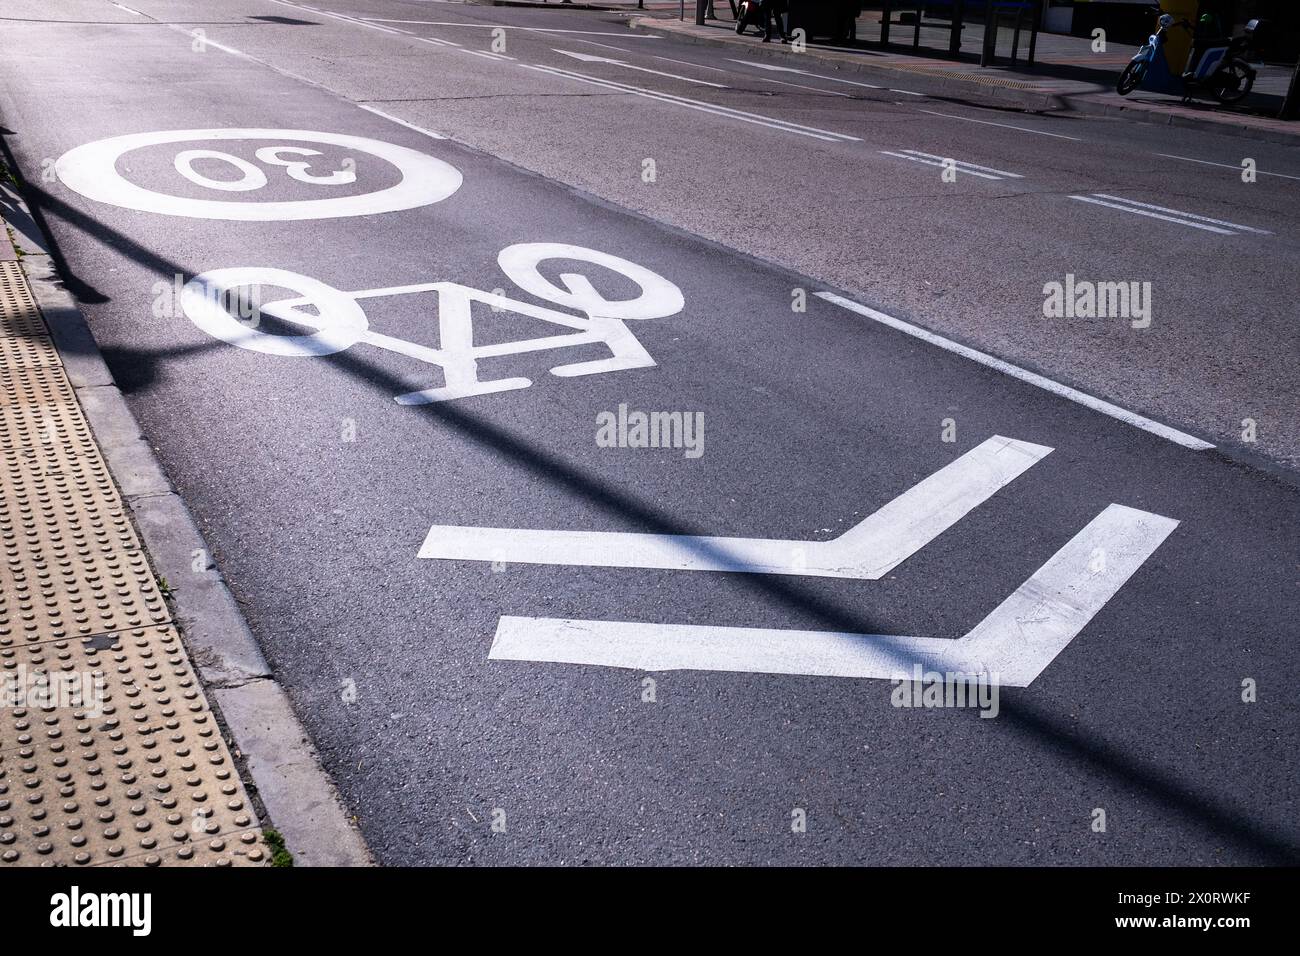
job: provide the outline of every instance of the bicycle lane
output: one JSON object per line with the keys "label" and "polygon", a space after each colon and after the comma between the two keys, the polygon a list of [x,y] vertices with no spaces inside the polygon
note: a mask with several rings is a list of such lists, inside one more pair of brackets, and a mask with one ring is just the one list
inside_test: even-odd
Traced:
{"label": "bicycle lane", "polygon": [[[90,57],[90,41],[63,27],[43,34],[52,51],[7,68],[2,120],[77,281],[90,323],[138,418],[193,512],[378,858],[387,863],[615,861],[962,862],[1171,862],[1291,858],[1286,738],[1296,727],[1291,704],[1234,708],[1243,676],[1292,681],[1297,667],[1286,652],[1286,517],[1297,514],[1295,490],[971,363],[824,301],[809,282],[586,198],[487,156],[405,127],[235,56],[189,57],[189,38],[160,30],[123,37],[112,62]],[[767,673],[742,652],[720,670],[645,671],[488,657],[503,617],[957,637],[971,631],[1113,503],[1179,521],[1027,689],[1005,689],[1000,721],[893,708],[885,680]],[[988,498],[871,581],[802,576],[794,553],[785,574],[688,574],[651,563],[552,566],[508,552],[495,561],[419,555],[433,526],[726,535],[807,542],[831,539],[948,465],[980,460],[994,435],[1035,446],[1031,461],[986,489]],[[466,331],[446,324],[454,290],[408,287],[451,282],[483,293],[471,331],[477,344],[557,334],[536,310],[555,307],[560,274],[584,275],[608,303],[635,296],[636,284],[600,266],[607,255],[651,290],[658,318],[628,319],[627,329],[654,364],[620,339],[633,368],[565,378],[548,369],[610,356],[604,345],[504,354],[480,363],[480,381],[530,379],[528,387],[412,406],[394,398],[446,384],[427,351]],[[342,333],[292,345],[262,334],[302,331],[266,316],[255,333],[210,321],[260,352],[203,332],[176,293],[197,275],[238,268],[294,272],[254,274],[271,299],[329,288],[374,294],[332,300]],[[669,449],[610,447],[597,436],[601,414],[621,423],[638,410],[703,415],[702,445]],[[104,194],[105,155],[50,165],[73,149],[122,135],[216,128],[260,131],[246,139],[153,136],[115,161],[122,179],[170,200],[163,206],[130,190]],[[344,218],[296,219],[308,206],[284,206],[270,223],[223,204],[318,202],[320,195],[357,198]],[[525,252],[501,253],[528,242],[584,247],[531,276]],[[1089,816],[1099,805],[1127,823],[1118,839],[1094,840]],[[821,822],[792,842],[792,807]],[[953,755],[964,762],[960,795],[949,778]],[[69,60],[90,64],[73,78],[60,71]]]}

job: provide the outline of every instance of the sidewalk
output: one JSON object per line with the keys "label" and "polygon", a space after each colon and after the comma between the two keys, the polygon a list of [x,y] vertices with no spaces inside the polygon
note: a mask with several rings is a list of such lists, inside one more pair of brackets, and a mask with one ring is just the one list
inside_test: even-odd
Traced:
{"label": "sidewalk", "polygon": [[[934,27],[923,28],[920,53],[903,52],[903,41],[911,51],[912,27],[895,28],[889,53],[877,47],[852,48],[809,44],[803,54],[777,43],[763,44],[756,35],[738,36],[723,4],[717,10],[724,18],[699,27],[691,20],[637,16],[630,23],[635,30],[731,49],[745,48],[749,53],[779,60],[791,67],[807,67],[810,59],[824,68],[879,75],[891,83],[920,83],[919,91],[955,97],[980,97],[1035,110],[1059,110],[1120,117],[1149,123],[1187,127],[1293,145],[1300,142],[1300,122],[1287,122],[1259,112],[1229,111],[1204,102],[1183,105],[1179,97],[1141,91],[1122,98],[1113,89],[1114,81],[1134,50],[1115,50],[1093,55],[1087,39],[1040,33],[1034,68],[1024,65],[1029,39],[1027,31],[1021,35],[1020,61],[1014,70],[1004,64],[1011,46],[1010,31],[1002,27],[998,40],[999,66],[981,69],[976,63],[951,60],[936,50],[947,42]],[[1276,109],[1290,75],[1277,68],[1265,68],[1251,100],[1253,110]],[[978,51],[983,38],[981,24],[967,24],[962,50]],[[879,12],[859,19],[859,37],[878,36]]]}
{"label": "sidewalk", "polygon": [[[365,847],[347,823],[301,729],[211,562],[201,537],[144,441],[79,312],[57,277],[39,229],[16,192],[6,182],[0,185],[0,539],[5,556],[0,572],[0,866],[287,866],[284,840],[303,863],[365,863]],[[267,811],[285,833],[268,829]]]}

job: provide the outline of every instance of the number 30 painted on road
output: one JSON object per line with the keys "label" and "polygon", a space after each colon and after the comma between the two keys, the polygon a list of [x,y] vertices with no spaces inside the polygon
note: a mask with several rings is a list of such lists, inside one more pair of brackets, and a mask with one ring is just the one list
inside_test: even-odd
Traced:
{"label": "number 30 painted on road", "polygon": [[[363,137],[314,131],[240,128],[164,131],[130,134],[92,142],[70,150],[56,161],[55,172],[64,185],[93,200],[140,211],[193,218],[244,221],[280,221],[336,218],[398,211],[438,202],[453,194],[463,184],[461,172],[444,161],[409,148]],[[193,198],[154,191],[129,181],[117,169],[117,161],[129,152],[151,146],[179,143],[270,141],[254,153],[263,164],[284,167],[286,175],[299,182],[325,186],[339,186],[356,182],[355,163],[344,160],[342,168],[323,173],[310,172],[310,162],[286,159],[281,155],[320,156],[319,151],[289,143],[324,144],[379,158],[394,166],[402,178],[396,185],[372,192],[318,199],[282,201],[239,201]],[[181,175],[196,185],[225,192],[249,192],[267,186],[267,174],[252,163],[223,151],[198,148],[179,151],[172,164]],[[220,160],[241,171],[241,179],[230,181],[214,180],[192,169],[198,159]]]}

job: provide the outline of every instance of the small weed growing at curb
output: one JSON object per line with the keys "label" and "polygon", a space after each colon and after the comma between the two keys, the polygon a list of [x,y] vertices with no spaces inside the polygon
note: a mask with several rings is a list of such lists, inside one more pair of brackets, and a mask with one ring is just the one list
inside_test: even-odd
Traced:
{"label": "small weed growing at curb", "polygon": [[294,867],[294,862],[292,855],[286,846],[283,836],[276,829],[268,827],[263,830],[263,837],[272,854],[271,866],[276,867]]}

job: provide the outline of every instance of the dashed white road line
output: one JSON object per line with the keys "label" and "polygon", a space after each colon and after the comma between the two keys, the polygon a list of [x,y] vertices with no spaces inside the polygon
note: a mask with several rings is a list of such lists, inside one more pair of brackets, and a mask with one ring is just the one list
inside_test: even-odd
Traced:
{"label": "dashed white road line", "polygon": [[548,66],[524,64],[525,68],[535,70],[546,74],[636,95],[714,115],[829,142],[861,142],[860,138],[814,127],[806,126],[762,115],[657,91]]}
{"label": "dashed white road line", "polygon": [[926,114],[1007,129],[1078,142],[1083,141],[1079,138],[1057,133],[1043,131],[952,114],[918,108],[918,111]]}
{"label": "dashed white road line", "polygon": [[434,45],[447,47],[460,48],[461,44],[439,38],[418,36],[413,39]]}
{"label": "dashed white road line", "polygon": [[[1213,162],[1171,154],[1156,153],[1158,156],[1204,165],[1213,166],[1233,170],[1240,174],[1244,168],[1240,165],[1236,165]],[[1275,173],[1257,169],[1255,174],[1291,180],[1300,181],[1300,176]]]}
{"label": "dashed white road line", "polygon": [[824,300],[894,329],[1001,372],[1009,376],[1190,449],[1200,451],[1215,448],[1213,444],[1065,385],[982,352],[834,293],[821,291],[814,293]]}
{"label": "dashed white road line", "polygon": [[624,39],[661,39],[656,36],[600,31],[592,31],[552,28],[545,28],[506,24],[489,24],[458,22],[365,17],[360,19],[375,23],[395,23],[468,28],[515,30],[526,32],[549,33],[578,35],[616,37]]}
{"label": "dashed white road line", "polygon": [[1107,194],[1092,194],[1088,196],[1070,195],[1071,199],[1120,211],[1173,223],[1222,235],[1236,235],[1244,232],[1262,235],[1273,235],[1268,231],[1186,212],[1179,210]]}
{"label": "dashed white road line", "polygon": [[639,66],[617,59],[555,48],[553,52],[573,58],[585,63],[603,63],[623,68],[687,82],[719,89],[729,89],[723,84],[711,82]]}
{"label": "dashed white road line", "polygon": [[363,103],[356,103],[360,108],[409,129],[434,139],[443,140],[447,137],[411,123],[374,107]]}
{"label": "dashed white road line", "polygon": [[336,13],[285,0],[271,0],[271,2],[319,15],[365,27],[382,32],[398,35],[408,36],[413,35],[408,31],[367,22],[361,19],[343,14]]}
{"label": "dashed white road line", "polygon": [[809,71],[771,64],[759,63],[744,59],[728,58],[731,62],[767,72],[780,72],[794,74],[816,79],[859,87],[878,90],[883,88],[877,85],[834,77],[829,77]]}
{"label": "dashed white road line", "polygon": [[881,154],[908,160],[933,167],[944,168],[951,162],[955,167],[957,172],[989,180],[1022,179],[1022,175],[999,170],[993,168],[914,150],[904,150],[900,152],[880,150]]}

